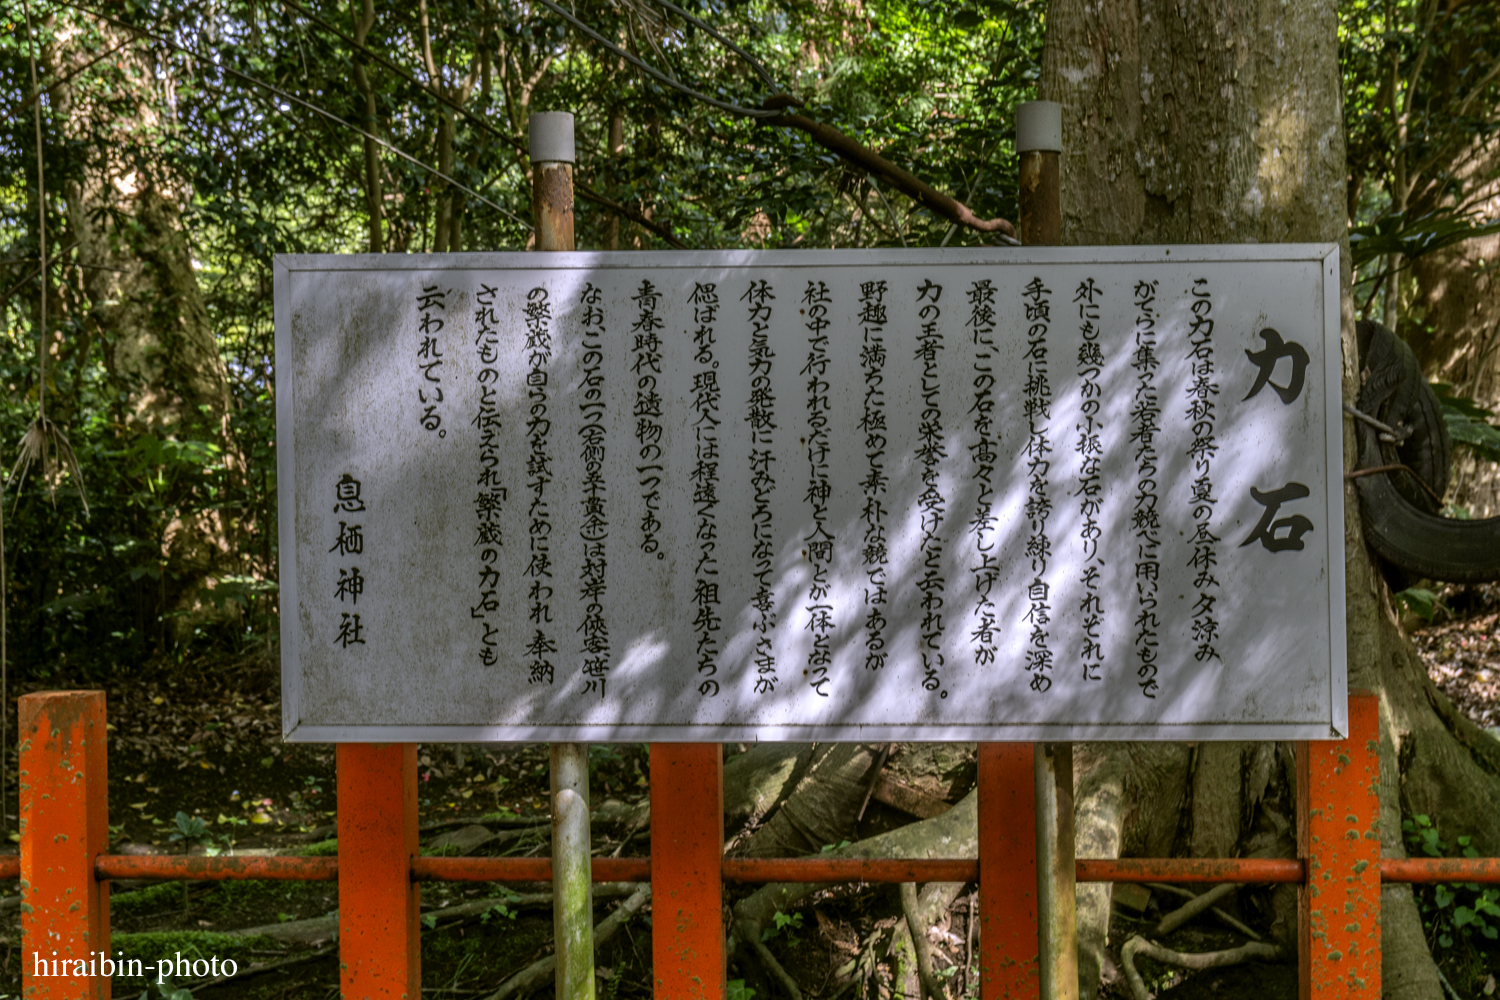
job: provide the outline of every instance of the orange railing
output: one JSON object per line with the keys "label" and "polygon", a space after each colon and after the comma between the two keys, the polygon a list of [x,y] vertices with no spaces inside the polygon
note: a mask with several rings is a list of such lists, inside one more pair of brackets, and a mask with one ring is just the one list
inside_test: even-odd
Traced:
{"label": "orange railing", "polygon": [[[416,754],[414,745],[342,744],[337,751],[339,857],[128,856],[107,854],[105,699],[100,691],[26,695],[21,700],[21,856],[0,858],[0,878],[22,880],[23,957],[33,951],[86,962],[91,953],[109,953],[106,883],[113,879],[318,880],[339,882],[341,991],[347,997],[414,997],[420,994],[418,892],[423,881],[531,882],[551,880],[550,858],[417,857]],[[652,852],[650,858],[597,858],[591,863],[594,881],[652,881],[657,910],[672,907],[674,918],[653,923],[653,976],[657,998],[723,997],[722,885],[726,882],[979,882],[979,953],[982,1000],[1030,1000],[1038,995],[1032,747],[1028,744],[982,744],[979,756],[979,855],[978,859],[723,858],[722,759],[718,744],[653,744],[651,750]],[[1075,868],[1078,882],[1295,883],[1303,886],[1299,937],[1303,997],[1324,994],[1375,1000],[1380,996],[1380,882],[1500,882],[1500,859],[1381,859],[1379,833],[1378,707],[1373,695],[1351,695],[1349,740],[1299,745],[1299,845],[1298,859],[1079,859]],[[30,977],[30,963],[21,962],[27,998],[105,997],[109,986],[102,978]]]}

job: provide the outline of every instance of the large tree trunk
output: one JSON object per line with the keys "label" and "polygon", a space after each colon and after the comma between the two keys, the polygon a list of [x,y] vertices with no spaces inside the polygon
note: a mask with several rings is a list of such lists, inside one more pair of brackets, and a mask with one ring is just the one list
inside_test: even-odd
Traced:
{"label": "large tree trunk", "polygon": [[[1201,4],[1144,0],[1130,4],[1096,4],[1085,0],[1052,0],[1040,96],[1064,103],[1063,216],[1065,244],[1344,242],[1347,230],[1342,90],[1337,59],[1337,6],[1334,0],[1215,0]],[[1177,851],[1201,855],[1286,853],[1292,846],[1282,827],[1291,810],[1289,754],[1238,744],[1204,744],[1190,756],[1118,745],[1093,747],[1079,757],[1080,825],[1089,846],[1106,853],[1162,839],[1135,829],[1141,823],[1174,830]],[[1438,698],[1408,640],[1401,635],[1363,542],[1356,495],[1348,488],[1344,501],[1350,687],[1381,690],[1386,761],[1383,779],[1385,849],[1401,855],[1398,759],[1430,778],[1442,766],[1488,814],[1469,809],[1455,817],[1466,833],[1495,822],[1494,783],[1450,733],[1457,725],[1433,712]],[[1409,890],[1387,890],[1383,897],[1385,996],[1404,1000],[1440,1000],[1440,987]],[[1101,948],[1108,913],[1107,888],[1080,890],[1084,950]],[[1358,387],[1347,252],[1344,256],[1344,396],[1352,401]],[[1292,899],[1284,892],[1275,898],[1279,939],[1289,944]],[[1098,955],[1085,955],[1081,966],[1098,969]],[[1183,802],[1182,824],[1168,803]],[[1345,456],[1355,454],[1347,424]]]}
{"label": "large tree trunk", "polygon": [[[138,42],[125,44],[116,54],[79,73],[92,54],[126,41],[126,35],[102,23],[62,20],[49,59],[50,96],[67,139],[88,157],[78,178],[65,185],[69,222],[107,369],[121,398],[124,445],[148,432],[163,440],[204,442],[218,447],[232,464],[235,453],[230,432],[227,375],[194,272],[190,247],[181,214],[189,195],[188,187],[164,155],[162,133],[171,129],[150,55]],[[222,517],[198,495],[200,475],[173,477],[163,499],[169,513],[160,527],[164,576],[157,591],[163,612],[197,604],[194,593],[214,574],[233,567],[232,549]]]}
{"label": "large tree trunk", "polygon": [[[1429,377],[1453,384],[1460,394],[1471,397],[1487,408],[1500,413],[1500,277],[1494,266],[1500,255],[1500,234],[1471,240],[1418,259],[1413,267],[1418,293],[1401,331],[1412,345]],[[1470,450],[1456,447],[1447,500],[1479,519],[1500,515],[1500,464],[1476,458]],[[1479,217],[1500,219],[1500,179],[1492,179],[1500,164],[1500,150],[1492,150],[1490,154],[1466,164],[1459,182],[1478,188],[1465,191]],[[1488,176],[1488,183],[1475,183]]]}

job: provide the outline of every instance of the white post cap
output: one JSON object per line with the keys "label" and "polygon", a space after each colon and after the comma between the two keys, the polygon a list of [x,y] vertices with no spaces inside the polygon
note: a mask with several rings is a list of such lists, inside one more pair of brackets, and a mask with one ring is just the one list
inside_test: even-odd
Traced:
{"label": "white post cap", "polygon": [[1020,104],[1016,109],[1016,152],[1039,151],[1062,151],[1062,104],[1050,101],[1033,101]]}
{"label": "white post cap", "polygon": [[556,162],[575,163],[574,116],[571,112],[545,112],[530,115],[528,124],[529,138],[529,157],[531,162]]}

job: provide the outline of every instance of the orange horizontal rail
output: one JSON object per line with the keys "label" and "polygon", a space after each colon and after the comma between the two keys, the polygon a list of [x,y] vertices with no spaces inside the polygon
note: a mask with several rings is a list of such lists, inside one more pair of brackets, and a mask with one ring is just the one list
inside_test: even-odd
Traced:
{"label": "orange horizontal rail", "polygon": [[875,883],[934,882],[963,882],[978,879],[978,862],[972,859],[879,859],[809,857],[792,859],[726,858],[721,865],[723,880],[727,882],[756,883],[777,882],[834,882],[861,881]]}
{"label": "orange horizontal rail", "polygon": [[1180,883],[1211,883],[1234,882],[1257,883],[1303,883],[1303,862],[1297,859],[1132,859],[1081,859],[1076,862],[1076,881],[1130,883],[1153,882]]}
{"label": "orange horizontal rail", "polygon": [[[412,877],[418,881],[469,882],[543,882],[552,880],[551,858],[461,857],[419,857],[411,860]],[[596,882],[642,882],[650,880],[650,861],[646,858],[593,858],[591,864],[592,880]]]}
{"label": "orange horizontal rail", "polygon": [[[978,878],[978,861],[971,859],[866,859],[817,857],[789,859],[724,858],[721,877],[727,882],[964,882]],[[336,881],[339,860],[335,857],[99,855],[94,869],[101,880],[138,879]],[[1078,859],[1077,882],[1256,883],[1302,883],[1303,863],[1295,859]],[[449,882],[545,882],[551,880],[551,858],[425,857],[412,859],[412,875],[418,881]],[[1500,885],[1500,858],[1390,858],[1381,860],[1381,881],[1391,883],[1469,882]],[[649,882],[651,862],[645,858],[595,858],[591,864],[594,882]],[[20,859],[15,856],[0,856],[0,880],[20,878]]]}
{"label": "orange horizontal rail", "polygon": [[1410,858],[1406,859],[1381,859],[1381,878],[1383,882],[1429,883],[1434,882],[1463,882],[1500,884],[1500,858],[1451,859],[1447,858]]}
{"label": "orange horizontal rail", "polygon": [[157,855],[148,856],[126,855],[101,855],[96,858],[95,867],[96,876],[101,879],[256,880],[332,881],[337,879],[338,861],[336,857],[238,856]]}

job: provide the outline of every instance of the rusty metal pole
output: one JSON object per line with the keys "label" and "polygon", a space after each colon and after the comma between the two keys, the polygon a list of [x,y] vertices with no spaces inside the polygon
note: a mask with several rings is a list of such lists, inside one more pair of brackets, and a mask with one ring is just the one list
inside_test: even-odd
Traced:
{"label": "rusty metal pole", "polygon": [[1307,876],[1299,904],[1299,997],[1303,1000],[1337,997],[1341,1000],[1378,1000],[1382,994],[1381,923],[1380,750],[1380,706],[1377,694],[1351,690],[1348,700],[1348,739],[1341,741],[1302,742],[1298,746],[1298,841]]}
{"label": "rusty metal pole", "polygon": [[[1037,910],[1040,996],[1049,1000],[1078,1000],[1078,983],[1072,747],[1067,743],[1036,745],[1033,758],[1036,812]],[[1061,244],[1060,178],[1061,130],[1061,104],[1038,100],[1017,106],[1017,148],[1019,155],[1019,230],[1022,243],[1030,247]]]}
{"label": "rusty metal pole", "polygon": [[1061,243],[1060,179],[1061,127],[1061,104],[1049,101],[1032,101],[1017,106],[1017,148],[1019,156],[1019,234],[1023,246],[1055,246]]}
{"label": "rusty metal pole", "polygon": [[411,863],[418,853],[417,745],[344,743],[336,746],[339,931],[340,995],[348,1000],[401,1000],[420,996],[420,886],[411,879]]}
{"label": "rusty metal pole", "polygon": [[574,251],[574,214],[573,167],[575,156],[573,114],[566,112],[545,112],[531,115],[529,121],[529,151],[533,169],[532,188],[533,217],[536,228],[536,249],[543,251]]}
{"label": "rusty metal pole", "polygon": [[980,987],[979,1000],[1039,1000],[1037,911],[1035,890],[1038,883],[1034,783],[1034,747],[1023,743],[980,743],[978,749],[978,776],[979,944]]}
{"label": "rusty metal pole", "polygon": [[[554,923],[556,965],[555,996],[560,1000],[593,1000],[595,993],[591,859],[587,746],[582,744],[556,743],[550,746]],[[574,201],[572,171],[575,160],[574,116],[566,111],[534,114],[529,119],[529,149],[532,168],[532,201],[537,251],[570,251],[574,249]]]}
{"label": "rusty metal pole", "polygon": [[716,743],[653,743],[650,748],[651,876],[653,897],[652,962],[653,999],[658,1000],[720,1000],[726,993],[722,878],[723,842],[722,746]]}
{"label": "rusty metal pole", "polygon": [[19,699],[21,953],[19,962],[24,996],[38,1000],[109,1000],[110,976],[100,963],[111,958],[107,885],[95,877],[96,858],[108,849],[105,695],[98,690],[29,694]]}

